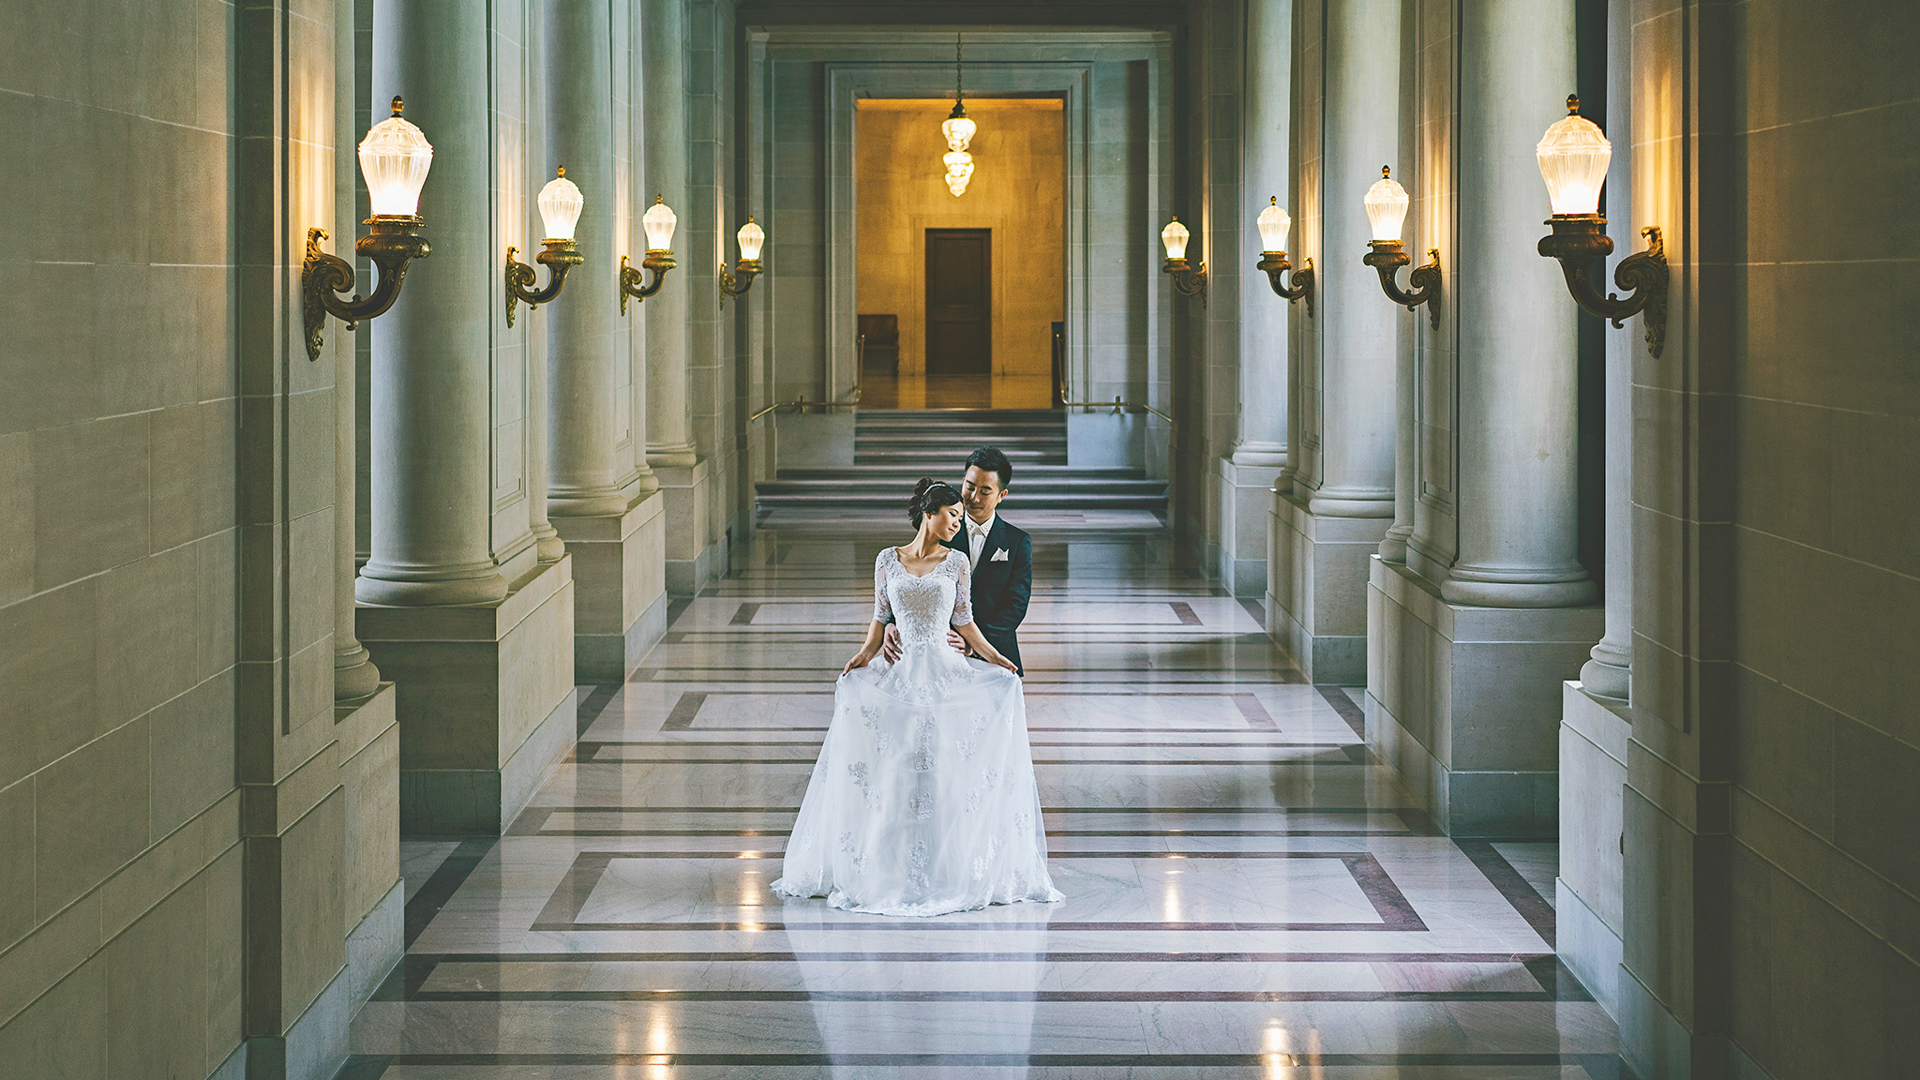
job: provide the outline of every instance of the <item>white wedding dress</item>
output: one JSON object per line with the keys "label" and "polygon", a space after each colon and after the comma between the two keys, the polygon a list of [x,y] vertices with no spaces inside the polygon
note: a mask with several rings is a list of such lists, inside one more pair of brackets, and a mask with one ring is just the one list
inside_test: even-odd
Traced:
{"label": "white wedding dress", "polygon": [[838,679],[833,716],[784,854],[783,876],[770,887],[793,898],[825,896],[834,908],[893,916],[929,916],[1031,900],[1053,902],[1062,898],[1047,874],[1045,839],[1018,675],[961,655],[946,642],[947,628],[972,622],[968,555],[955,549],[923,577],[906,572],[895,548],[887,548],[875,560],[875,620],[898,622],[903,656],[896,664],[879,659]]}

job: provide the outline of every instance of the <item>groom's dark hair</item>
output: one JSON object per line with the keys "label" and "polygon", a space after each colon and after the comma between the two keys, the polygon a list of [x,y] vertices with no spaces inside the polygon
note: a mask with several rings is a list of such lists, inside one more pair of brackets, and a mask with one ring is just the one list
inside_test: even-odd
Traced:
{"label": "groom's dark hair", "polygon": [[1011,463],[1005,454],[996,447],[986,446],[977,449],[971,453],[966,463],[967,468],[977,468],[997,474],[1000,488],[1004,490],[1010,486],[1013,470]]}

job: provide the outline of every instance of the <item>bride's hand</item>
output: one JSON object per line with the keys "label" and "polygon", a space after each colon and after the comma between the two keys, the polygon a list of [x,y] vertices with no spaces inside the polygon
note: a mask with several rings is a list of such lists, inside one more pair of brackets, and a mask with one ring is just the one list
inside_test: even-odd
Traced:
{"label": "bride's hand", "polygon": [[851,657],[842,671],[843,676],[858,668],[862,668],[868,665],[874,658],[875,652],[862,648]]}

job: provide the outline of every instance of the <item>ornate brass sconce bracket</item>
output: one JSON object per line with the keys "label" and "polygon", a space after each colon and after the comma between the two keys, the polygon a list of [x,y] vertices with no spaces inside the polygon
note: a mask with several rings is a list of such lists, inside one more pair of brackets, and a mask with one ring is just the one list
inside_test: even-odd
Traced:
{"label": "ornate brass sconce bracket", "polygon": [[[1308,257],[1300,269],[1293,271],[1285,251],[1263,252],[1257,268],[1268,275],[1271,288],[1275,294],[1291,302],[1305,299],[1309,319],[1314,316],[1314,292],[1315,280],[1312,259]],[[1291,285],[1282,287],[1281,278],[1291,270]]]}
{"label": "ornate brass sconce bracket", "polygon": [[549,267],[549,284],[543,289],[533,291],[536,275],[534,268],[516,259],[517,247],[508,247],[505,269],[507,325],[511,328],[515,324],[517,304],[525,302],[530,311],[554,299],[562,291],[569,270],[585,261],[578,251],[576,242],[570,239],[548,239],[543,241],[543,249],[536,257],[536,262]]}
{"label": "ornate brass sconce bracket", "polygon": [[1384,292],[1392,300],[1411,309],[1427,304],[1429,310],[1430,326],[1437,331],[1439,324],[1438,300],[1441,288],[1441,270],[1437,249],[1429,249],[1429,261],[1411,271],[1408,281],[1413,291],[1404,291],[1396,284],[1397,269],[1412,262],[1402,242],[1396,241],[1371,241],[1370,246],[1373,250],[1362,259],[1365,264],[1376,269]]}
{"label": "ornate brass sconce bracket", "polygon": [[738,260],[731,273],[722,265],[719,279],[720,305],[723,309],[727,296],[741,296],[750,289],[754,280],[763,270],[761,260]]}
{"label": "ornate brass sconce bracket", "polygon": [[[620,312],[623,317],[627,314],[629,297],[642,302],[659,291],[668,272],[674,269],[677,264],[667,249],[650,249],[646,254],[639,268],[629,266],[629,256],[622,256],[619,279],[620,303]],[[643,269],[652,273],[651,283],[643,286]]]}
{"label": "ornate brass sconce bracket", "polygon": [[1605,217],[1594,215],[1557,215],[1547,220],[1554,232],[1538,241],[1539,254],[1559,260],[1571,294],[1581,307],[1610,321],[1614,328],[1621,328],[1624,320],[1636,314],[1643,315],[1645,340],[1651,355],[1658,358],[1663,350],[1666,325],[1669,271],[1660,229],[1654,225],[1641,229],[1649,247],[1622,260],[1613,274],[1615,286],[1627,292],[1625,298],[1609,293],[1603,298],[1588,278],[1588,268],[1613,250],[1614,244],[1605,231]]}
{"label": "ornate brass sconce bracket", "polygon": [[379,271],[375,290],[363,301],[357,294],[343,301],[339,294],[352,291],[357,276],[352,264],[324,250],[319,243],[329,237],[324,229],[311,227],[302,272],[303,312],[308,360],[317,361],[323,346],[325,319],[329,314],[344,321],[349,332],[359,321],[376,317],[389,309],[398,297],[410,261],[430,255],[430,244],[417,233],[424,223],[418,216],[375,216],[365,221],[371,231],[355,243],[356,252],[371,259]]}
{"label": "ornate brass sconce bracket", "polygon": [[1196,269],[1189,266],[1188,259],[1164,259],[1163,272],[1171,275],[1173,288],[1180,295],[1200,298],[1204,307],[1207,299],[1208,274],[1204,259]]}

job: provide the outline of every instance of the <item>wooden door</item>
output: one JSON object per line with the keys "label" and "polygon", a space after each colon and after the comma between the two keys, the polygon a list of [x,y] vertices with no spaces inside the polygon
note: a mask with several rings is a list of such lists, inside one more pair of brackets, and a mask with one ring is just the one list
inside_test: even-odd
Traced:
{"label": "wooden door", "polygon": [[928,375],[990,374],[992,370],[991,343],[991,229],[927,229],[926,234],[926,371]]}

